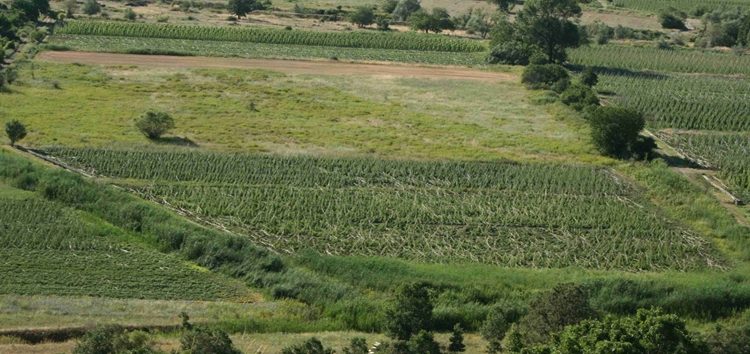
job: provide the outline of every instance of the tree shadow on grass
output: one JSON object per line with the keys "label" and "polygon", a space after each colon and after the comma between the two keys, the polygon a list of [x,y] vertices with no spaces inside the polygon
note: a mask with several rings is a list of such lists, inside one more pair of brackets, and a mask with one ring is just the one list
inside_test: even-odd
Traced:
{"label": "tree shadow on grass", "polygon": [[171,137],[162,137],[155,139],[150,140],[161,145],[170,145],[188,147],[199,147],[199,145],[190,139],[186,137],[169,136]]}
{"label": "tree shadow on grass", "polygon": [[659,153],[657,157],[665,161],[668,166],[672,167],[681,168],[702,169],[706,169],[705,167],[689,159],[677,156],[667,154]]}

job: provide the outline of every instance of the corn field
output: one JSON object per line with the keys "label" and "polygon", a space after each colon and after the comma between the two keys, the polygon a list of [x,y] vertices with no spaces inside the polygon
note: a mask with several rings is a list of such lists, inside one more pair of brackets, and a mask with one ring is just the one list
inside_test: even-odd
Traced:
{"label": "corn field", "polygon": [[585,46],[570,51],[570,61],[575,64],[610,69],[625,69],[637,71],[645,70],[690,73],[731,74],[750,74],[750,56],[742,56],[730,53],[725,53],[714,51],[704,51],[693,49],[677,49],[671,50],[659,49],[652,46],[648,47],[643,47],[616,45],[605,45],[601,46]]}
{"label": "corn field", "polygon": [[154,38],[115,37],[84,35],[68,35],[56,34],[48,39],[47,43],[52,48],[65,48],[70,50],[81,51],[138,54],[148,53],[227,57],[288,59],[335,58],[343,60],[384,61],[446,65],[480,65],[486,63],[486,52],[444,52],[389,49],[358,48],[300,45],[287,45],[239,42]]}
{"label": "corn field", "polygon": [[611,171],[598,167],[568,165],[465,162],[426,162],[320,158],[186,152],[154,152],[51,148],[50,154],[102,176],[113,177],[146,197],[249,237],[256,242],[283,253],[294,253],[307,249],[334,255],[389,256],[428,262],[477,262],[509,266],[538,267],[576,266],[599,269],[645,270],[702,268],[717,263],[712,247],[700,237],[658,215],[646,201],[640,199],[634,189]]}
{"label": "corn field", "polygon": [[750,134],[720,134],[705,132],[676,132],[674,133],[661,133],[660,137],[683,152],[689,157],[711,168],[717,168],[723,180],[728,183],[732,192],[739,195],[744,201],[750,201]]}
{"label": "corn field", "polygon": [[388,33],[357,31],[349,32],[329,32],[246,27],[191,26],[186,25],[90,21],[70,21],[64,26],[57,29],[56,34],[149,38],[185,39],[208,41],[224,41],[273,44],[365,48],[457,52],[478,52],[485,51],[486,47],[482,42],[473,40],[454,38],[442,35],[433,35],[414,33]]}
{"label": "corn field", "polygon": [[750,131],[750,80],[741,78],[728,78],[705,76],[653,74],[648,73],[636,74],[624,74],[611,72],[603,74],[597,89],[602,92],[612,92],[615,96],[607,99],[619,105],[641,111],[648,117],[650,127],[702,130],[735,131]]}
{"label": "corn field", "polygon": [[123,231],[110,226],[104,226],[87,221],[86,217],[52,202],[34,197],[24,199],[0,198],[0,274],[0,287],[3,293],[28,294],[39,295],[43,294],[149,298],[162,299],[196,299],[207,300],[225,296],[232,291],[224,288],[225,284],[215,281],[214,276],[207,275],[186,267],[178,258],[125,243],[126,237]]}
{"label": "corn field", "polygon": [[618,7],[622,7],[647,11],[656,12],[671,6],[684,11],[688,11],[700,6],[704,6],[713,9],[723,7],[745,7],[750,6],[750,1],[746,0],[613,0],[611,5]]}

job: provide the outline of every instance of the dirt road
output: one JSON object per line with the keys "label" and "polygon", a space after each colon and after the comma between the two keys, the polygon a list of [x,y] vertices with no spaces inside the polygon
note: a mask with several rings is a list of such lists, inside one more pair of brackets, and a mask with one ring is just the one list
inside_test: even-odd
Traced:
{"label": "dirt road", "polygon": [[439,67],[393,64],[351,63],[331,61],[313,61],[204,57],[165,56],[161,55],[141,55],[62,51],[48,51],[37,55],[37,59],[54,62],[107,65],[134,65],[152,67],[175,68],[189,68],[194,67],[217,68],[263,69],[292,74],[353,75],[362,75],[443,79],[472,80],[495,82],[504,81],[518,81],[518,76],[508,73],[491,72],[455,67]]}

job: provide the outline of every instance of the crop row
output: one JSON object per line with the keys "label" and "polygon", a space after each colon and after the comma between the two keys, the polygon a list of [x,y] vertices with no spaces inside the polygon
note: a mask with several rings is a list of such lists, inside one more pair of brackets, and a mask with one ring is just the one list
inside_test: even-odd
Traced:
{"label": "crop row", "polygon": [[745,7],[750,6],[750,1],[746,0],[613,0],[612,3],[615,6],[654,12],[670,7],[674,7],[687,12],[699,6],[706,7],[713,9],[723,7]]}
{"label": "crop row", "polygon": [[213,299],[227,295],[234,290],[226,290],[226,283],[187,267],[177,258],[125,243],[124,231],[85,221],[77,214],[56,203],[32,197],[23,200],[0,199],[0,275],[0,287],[3,293],[108,296],[124,298],[197,299]]}
{"label": "crop row", "polygon": [[750,134],[720,134],[685,132],[665,133],[659,135],[670,144],[676,147],[695,160],[709,163],[709,167],[718,168],[720,176],[728,183],[733,191],[741,196],[743,200],[750,200]]}
{"label": "crop row", "polygon": [[82,51],[141,54],[185,55],[254,58],[307,59],[332,59],[364,61],[386,61],[443,65],[484,65],[487,54],[483,52],[437,52],[429,51],[339,47],[300,45],[288,45],[240,42],[153,38],[113,37],[100,36],[55,34],[48,41],[51,48],[55,48]]}
{"label": "crop row", "polygon": [[251,27],[201,26],[165,24],[87,21],[71,21],[55,31],[61,34],[111,36],[146,38],[161,38],[258,43],[275,44],[365,48],[433,51],[448,52],[478,52],[485,51],[486,47],[482,42],[439,35],[420,34],[411,32],[401,33],[385,33],[365,31],[341,32],[331,32],[296,30]]}
{"label": "crop row", "polygon": [[574,64],[612,69],[623,69],[639,71],[644,70],[692,73],[730,74],[750,74],[750,56],[744,56],[714,51],[704,51],[693,49],[677,49],[671,50],[659,49],[653,46],[645,47],[614,45],[606,45],[602,46],[587,46],[575,49],[570,51],[570,61]]}
{"label": "crop row", "polygon": [[291,157],[182,152],[146,152],[58,148],[49,150],[53,155],[102,175],[119,178],[146,198],[164,203],[247,236],[256,242],[281,252],[294,253],[307,249],[333,255],[390,256],[428,262],[478,262],[508,266],[547,267],[577,266],[590,268],[640,270],[701,268],[710,265],[714,254],[708,242],[653,212],[648,202],[640,199],[632,188],[604,168],[542,164],[387,161],[380,160]]}
{"label": "crop row", "polygon": [[625,194],[626,185],[603,169],[597,167],[553,164],[524,164],[509,162],[427,162],[349,158],[282,157],[267,155],[210,153],[200,152],[151,152],[132,150],[120,150],[77,148],[48,148],[47,152],[101,175],[122,178],[173,181],[191,181],[220,184],[265,185],[283,185],[291,187],[323,187],[332,188],[355,187],[427,188],[489,188],[499,190],[518,190],[539,193],[580,194]]}
{"label": "crop row", "polygon": [[649,120],[649,125],[658,128],[668,128],[727,131],[750,131],[750,79],[686,75],[636,74],[625,75],[614,72],[603,75],[597,88],[601,91],[616,94],[612,99],[617,104],[643,112]]}

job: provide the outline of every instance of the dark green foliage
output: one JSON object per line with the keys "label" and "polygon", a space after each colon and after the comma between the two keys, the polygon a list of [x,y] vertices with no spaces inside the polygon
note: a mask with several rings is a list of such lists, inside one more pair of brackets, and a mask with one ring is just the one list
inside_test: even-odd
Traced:
{"label": "dark green foliage", "polygon": [[488,343],[487,351],[491,354],[502,352],[502,342],[508,331],[511,326],[520,320],[525,311],[517,306],[512,304],[500,304],[493,307],[490,311],[481,329],[481,335]]}
{"label": "dark green foliage", "polygon": [[[550,89],[554,86],[569,82],[570,76],[567,70],[559,64],[547,64],[545,65],[530,65],[525,68],[522,77],[522,82],[528,87],[532,89]],[[563,91],[567,87],[567,83],[562,87]]]}
{"label": "dark green foliage", "polygon": [[140,132],[147,136],[150,139],[157,139],[167,132],[175,127],[173,118],[168,114],[164,112],[148,111],[135,123]]}
{"label": "dark green foliage", "polygon": [[599,100],[596,92],[588,86],[578,83],[574,83],[567,88],[560,96],[561,102],[573,108],[578,111],[581,111],[590,106],[599,106]]}
{"label": "dark green foliage", "polygon": [[638,138],[640,132],[645,128],[645,119],[641,113],[628,109],[616,107],[600,107],[591,111],[588,118],[592,129],[592,137],[594,144],[601,153],[605,155],[620,158],[628,158],[632,156],[637,152],[642,155],[648,152],[643,149],[648,147],[646,141],[642,141],[643,144],[639,144]]}
{"label": "dark green foliage", "polygon": [[706,335],[705,342],[708,348],[707,353],[714,354],[745,354],[750,353],[750,312],[745,311],[734,323],[718,324],[713,328],[711,332]]}
{"label": "dark green foliage", "polygon": [[137,17],[136,13],[130,8],[128,6],[124,12],[124,16],[123,14],[124,19],[131,21],[134,21]]}
{"label": "dark green foliage", "polygon": [[375,19],[375,15],[373,9],[369,6],[359,6],[350,16],[350,21],[354,24],[361,28],[369,25],[373,23]]}
{"label": "dark green foliage", "polygon": [[162,352],[155,350],[147,334],[143,332],[127,332],[123,328],[116,326],[98,328],[87,333],[79,340],[72,354],[157,354]]}
{"label": "dark green foliage", "polygon": [[464,352],[466,348],[463,342],[464,340],[463,334],[463,330],[460,324],[456,324],[453,329],[450,339],[449,338],[450,343],[448,347],[448,351],[453,353]]}
{"label": "dark green foliage", "polygon": [[101,5],[96,1],[98,0],[85,0],[83,5],[82,10],[86,15],[94,15],[100,12],[101,12]]}
{"label": "dark green foliage", "polygon": [[[519,353],[523,350],[524,346],[524,342],[522,334],[518,331],[518,326],[514,323],[506,333],[501,346],[503,352],[508,353]],[[495,351],[496,354],[499,351]],[[489,352],[492,354],[493,352]]]}
{"label": "dark green foliage", "polygon": [[447,11],[442,8],[433,8],[431,13],[421,9],[413,13],[409,18],[409,25],[414,30],[419,31],[439,33],[445,30],[451,30],[455,29],[455,25],[452,21]]}
{"label": "dark green foliage", "polygon": [[396,0],[384,0],[381,5],[380,8],[385,14],[390,14],[394,12],[400,1]]}
{"label": "dark green foliage", "polygon": [[49,0],[13,0],[11,3],[11,11],[15,10],[20,11],[21,15],[24,20],[33,22],[37,20],[40,15],[45,15],[49,13],[50,9]]}
{"label": "dark green foliage", "polygon": [[519,41],[539,47],[548,57],[551,62],[563,63],[567,57],[565,49],[579,46],[581,42],[581,34],[579,28],[572,20],[581,16],[581,10],[577,0],[529,0],[524,3],[524,9],[518,13],[515,25],[518,29],[516,33]]}
{"label": "dark green foliage", "polygon": [[655,156],[655,150],[657,149],[657,145],[655,139],[651,137],[646,137],[639,135],[636,140],[631,147],[631,157],[637,160],[652,160]]}
{"label": "dark green foliage", "polygon": [[219,329],[211,329],[199,327],[195,327],[184,331],[180,339],[181,351],[186,354],[243,354],[235,348],[227,333]]}
{"label": "dark green foliage", "polygon": [[509,41],[507,42],[503,42],[492,48],[490,55],[488,58],[488,62],[492,64],[523,65],[528,65],[530,62],[530,58],[540,51],[537,47],[531,46],[519,41]]}
{"label": "dark green foliage", "polygon": [[635,316],[621,318],[610,316],[602,320],[588,320],[567,328],[560,334],[559,338],[546,346],[553,352],[563,354],[588,353],[669,353],[698,354],[706,353],[706,347],[686,330],[684,321],[673,315],[664,314],[660,309],[640,309]]}
{"label": "dark green foliage", "polygon": [[365,338],[357,337],[352,339],[349,346],[344,348],[343,351],[344,354],[369,354],[369,349],[366,342]]}
{"label": "dark green foliage", "polygon": [[545,293],[533,300],[529,306],[529,312],[519,322],[521,334],[523,332],[524,339],[528,344],[544,343],[548,341],[552,335],[559,332],[566,326],[575,324],[584,320],[594,318],[596,314],[589,304],[589,298],[586,289],[579,285],[569,283],[556,285],[551,291]]}
{"label": "dark green foliage", "polygon": [[27,133],[26,127],[22,123],[17,120],[11,120],[5,124],[5,130],[6,134],[10,141],[11,146],[15,145],[15,143],[21,140],[26,137]]}
{"label": "dark green foliage", "polygon": [[402,22],[407,21],[411,15],[421,9],[421,5],[419,0],[400,0],[394,9],[392,13],[394,20]]}
{"label": "dark green foliage", "polygon": [[440,348],[439,344],[435,341],[432,333],[424,330],[420,330],[419,332],[414,335],[408,340],[407,345],[410,354],[441,354]]}
{"label": "dark green foliage", "polygon": [[595,87],[599,80],[598,76],[592,67],[586,67],[582,72],[579,80],[583,84],[589,87]]}
{"label": "dark green foliage", "polygon": [[433,305],[429,296],[428,285],[423,283],[415,283],[401,286],[386,313],[386,330],[389,336],[398,340],[407,340],[420,331],[425,330],[429,328],[433,313]]}
{"label": "dark green foliage", "polygon": [[486,0],[489,2],[496,5],[500,11],[504,12],[508,12],[513,9],[513,7],[520,1],[516,0]]}
{"label": "dark green foliage", "polygon": [[680,11],[674,8],[670,7],[663,10],[659,13],[659,21],[663,28],[668,29],[673,29],[686,30],[687,28],[685,25],[684,21],[687,15]]}
{"label": "dark green foliage", "polygon": [[255,0],[228,0],[227,7],[230,13],[234,14],[237,18],[241,18],[254,11],[266,9],[265,8],[264,4],[259,1]]}
{"label": "dark green foliage", "polygon": [[334,350],[330,348],[325,348],[321,342],[317,338],[313,337],[302,343],[284,348],[282,351],[282,354],[333,354]]}

